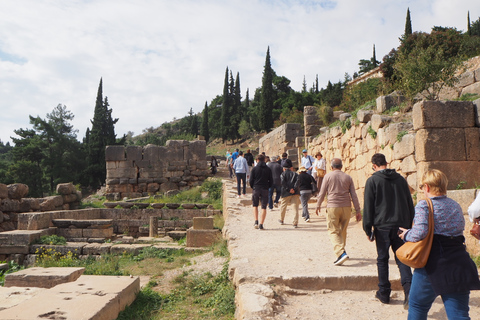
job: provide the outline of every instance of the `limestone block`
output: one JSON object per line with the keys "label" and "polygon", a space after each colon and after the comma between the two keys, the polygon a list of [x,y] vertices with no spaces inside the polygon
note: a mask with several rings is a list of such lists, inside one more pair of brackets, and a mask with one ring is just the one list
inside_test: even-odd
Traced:
{"label": "limestone block", "polygon": [[371,135],[368,135],[365,140],[366,141],[366,145],[368,150],[374,150],[378,147],[376,139],[373,139]]}
{"label": "limestone block", "polygon": [[113,146],[106,146],[105,153],[105,160],[108,161],[124,161],[125,159],[125,146],[115,145]]}
{"label": "limestone block", "polygon": [[138,160],[133,162],[135,166],[137,166],[139,168],[151,168],[151,166],[150,161],[146,160]]}
{"label": "limestone block", "polygon": [[152,163],[159,162],[159,161],[161,158],[161,149],[164,148],[156,145],[149,144],[143,148],[143,159]]}
{"label": "limestone block", "polygon": [[187,158],[183,158],[186,160],[190,159],[199,160],[205,160],[206,158],[206,141],[204,140],[198,140],[190,142],[189,147],[189,155]]}
{"label": "limestone block", "polygon": [[457,99],[459,96],[460,98],[461,88],[455,87],[448,87],[444,86],[439,92],[438,96],[439,100],[448,100]]}
{"label": "limestone block", "polygon": [[409,173],[416,172],[416,165],[415,156],[413,155],[409,155],[402,160],[399,169],[404,173]]}
{"label": "limestone block", "polygon": [[412,191],[413,190],[417,190],[417,175],[419,175],[415,172],[408,175],[407,176],[406,180],[408,184]]}
{"label": "limestone block", "polygon": [[1,200],[0,209],[0,211],[5,212],[19,212],[20,210],[20,200],[16,199],[13,199],[8,198]]}
{"label": "limestone block", "polygon": [[113,227],[109,227],[111,228],[99,229],[82,229],[82,234],[84,238],[109,238],[113,236]]}
{"label": "limestone block", "polygon": [[448,190],[447,192],[447,196],[452,199],[459,203],[461,207],[464,214],[468,214],[467,209],[468,211],[468,208],[472,203],[475,199],[476,193],[476,189],[468,189],[464,190]]}
{"label": "limestone block", "polygon": [[479,110],[480,106],[480,99],[478,99],[474,101],[473,100],[474,108],[475,126],[480,127],[480,114]]}
{"label": "limestone block", "polygon": [[82,229],[74,228],[57,228],[56,234],[59,236],[65,237],[67,240],[77,238],[82,238]]}
{"label": "limestone block", "polygon": [[374,114],[373,110],[366,110],[362,109],[357,112],[357,119],[362,123],[366,123],[370,121],[373,114]]}
{"label": "limestone block", "polygon": [[[480,183],[480,167],[477,162],[467,161],[433,161],[427,162],[421,161],[423,162],[417,162],[417,185],[420,185],[424,172],[430,169],[437,169],[445,173],[448,179],[448,183],[447,190],[455,190],[461,181],[464,189],[476,188],[474,187]],[[460,167],[463,170],[459,170]]]}
{"label": "limestone block", "polygon": [[383,116],[379,114],[373,114],[371,120],[371,124],[372,128],[376,131],[380,128],[384,127],[389,123],[391,122],[391,118],[387,116]]}
{"label": "limestone block", "polygon": [[466,161],[465,136],[465,129],[450,128],[444,129],[430,128],[432,129],[422,129],[418,130],[415,136],[415,154],[417,162],[422,161]]}
{"label": "limestone block", "polygon": [[28,194],[29,189],[27,185],[19,183],[15,183],[7,186],[8,192],[8,197],[12,199],[20,199],[24,197]]}
{"label": "limestone block", "polygon": [[342,113],[341,115],[340,113],[339,119],[340,121],[344,121],[349,118],[351,118],[351,114],[349,113]]}
{"label": "limestone block", "polygon": [[131,167],[127,167],[129,168],[107,170],[107,179],[113,179],[130,178],[135,178],[137,175],[137,168]]}
{"label": "limestone block", "polygon": [[333,114],[333,118],[335,119],[339,119],[339,116],[343,113],[345,112],[341,110],[338,111],[334,111]]}
{"label": "limestone block", "polygon": [[213,229],[213,217],[194,217],[193,220],[193,229],[197,230],[202,229]]}
{"label": "limestone block", "polygon": [[125,146],[126,160],[129,162],[138,161],[143,160],[143,148],[140,146],[127,146],[126,148]]}
{"label": "limestone block", "polygon": [[75,192],[74,194],[70,194],[64,195],[62,197],[63,199],[63,203],[66,204],[78,201],[79,200],[77,195]]}
{"label": "limestone block", "polygon": [[57,185],[56,192],[61,195],[64,195],[75,194],[77,190],[76,190],[75,186],[71,183],[62,183]]}
{"label": "limestone block", "polygon": [[8,190],[7,185],[0,183],[0,199],[3,199],[8,198]]}
{"label": "limestone block", "polygon": [[475,79],[478,83],[480,80],[480,68],[476,69],[474,72]]}
{"label": "limestone block", "polygon": [[463,73],[458,77],[458,81],[455,85],[458,87],[465,87],[475,83],[475,75],[473,71],[467,71]]}
{"label": "limestone block", "polygon": [[309,115],[316,115],[317,113],[317,107],[313,106],[305,106],[304,109],[304,114]]}
{"label": "limestone block", "polygon": [[473,103],[464,101],[448,101],[444,102],[440,101],[422,101],[415,104],[413,107],[412,115],[414,128],[416,130],[424,128],[456,128],[473,127],[475,123],[474,118],[474,110]]}
{"label": "limestone block", "polygon": [[173,148],[169,147],[166,152],[163,156],[162,160],[166,163],[173,161],[183,161],[184,159],[184,150],[182,147],[181,149]]}
{"label": "limestone block", "polygon": [[40,210],[43,211],[52,211],[57,207],[62,206],[64,202],[62,196],[51,196],[43,198],[43,200],[40,204]]}
{"label": "limestone block", "polygon": [[385,96],[379,96],[376,100],[377,111],[378,113],[382,113],[387,110],[391,109],[391,108],[400,104],[405,100],[405,97],[396,95],[387,95]]}
{"label": "limestone block", "polygon": [[305,145],[305,137],[303,136],[298,136],[297,138],[296,136],[295,142],[295,146],[298,148],[303,148]]}
{"label": "limestone block", "polygon": [[385,145],[389,144],[393,144],[398,141],[397,140],[398,134],[405,131],[409,131],[413,129],[413,123],[405,122],[402,122],[398,123],[392,123],[387,127],[385,129],[385,136],[386,141]]}
{"label": "limestone block", "polygon": [[220,230],[216,229],[207,230],[203,230],[187,229],[187,240],[186,247],[206,247],[210,246],[220,238],[221,236]]}
{"label": "limestone block", "polygon": [[312,114],[308,114],[304,115],[304,126],[313,125],[318,125],[319,123],[319,119],[316,113]]}
{"label": "limestone block", "polygon": [[83,254],[88,255],[103,255],[111,253],[110,252],[110,248],[114,245],[111,243],[91,243],[83,247]]}
{"label": "limestone block", "polygon": [[149,244],[117,244],[119,245],[115,245],[111,246],[110,251],[111,254],[119,255],[128,254],[134,255],[138,255],[142,249],[152,246]]}
{"label": "limestone block", "polygon": [[469,161],[479,161],[480,159],[480,128],[476,127],[472,128],[465,128],[465,132],[466,154],[466,160]]}
{"label": "limestone block", "polygon": [[84,272],[85,268],[67,267],[52,267],[50,268],[34,267],[12,273],[5,276],[5,287],[27,287],[50,288],[63,283],[72,282],[78,279]]}
{"label": "limestone block", "polygon": [[404,136],[403,136],[401,141],[399,142],[397,141],[394,145],[394,152],[393,159],[396,160],[400,160],[410,155],[414,154],[415,150],[415,134],[408,134]]}

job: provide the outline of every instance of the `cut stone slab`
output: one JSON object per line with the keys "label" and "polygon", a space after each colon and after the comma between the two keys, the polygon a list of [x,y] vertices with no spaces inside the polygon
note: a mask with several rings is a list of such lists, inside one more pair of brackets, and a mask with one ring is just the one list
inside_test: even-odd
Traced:
{"label": "cut stone slab", "polygon": [[20,320],[41,319],[107,320],[113,320],[117,318],[120,311],[135,300],[136,296],[140,289],[140,281],[138,277],[118,276],[82,276],[74,282],[61,284],[49,289],[43,289],[29,299],[21,302],[14,306],[0,311],[0,319],[16,319]]}
{"label": "cut stone slab", "polygon": [[72,282],[78,279],[84,272],[85,268],[64,267],[66,268],[57,267],[47,268],[37,267],[22,270],[14,273],[8,274],[5,277],[5,287],[29,287],[50,288],[63,283]]}

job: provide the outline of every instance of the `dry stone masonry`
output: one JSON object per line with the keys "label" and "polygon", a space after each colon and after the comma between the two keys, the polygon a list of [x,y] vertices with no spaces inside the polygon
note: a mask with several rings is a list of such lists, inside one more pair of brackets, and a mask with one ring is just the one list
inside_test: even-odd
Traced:
{"label": "dry stone masonry", "polygon": [[288,154],[288,158],[291,159],[295,167],[298,167],[298,148],[304,146],[297,146],[296,141],[297,137],[303,136],[303,131],[300,124],[288,123],[277,128],[266,135],[259,140],[259,152],[265,152],[265,154],[271,156],[275,155],[280,157],[284,152]]}
{"label": "dry stone masonry", "polygon": [[166,193],[173,190],[185,190],[199,185],[209,176],[209,172],[206,157],[206,142],[202,140],[193,141],[175,140],[168,140],[165,146],[148,145],[144,147],[136,146],[107,146],[105,155],[107,168],[106,187],[106,196],[108,200],[120,200],[125,197],[134,198],[160,193]]}

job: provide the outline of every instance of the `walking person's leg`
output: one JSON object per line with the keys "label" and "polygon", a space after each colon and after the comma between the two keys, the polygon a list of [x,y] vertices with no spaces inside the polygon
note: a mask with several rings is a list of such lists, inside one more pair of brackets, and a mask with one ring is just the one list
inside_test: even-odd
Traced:
{"label": "walking person's leg", "polygon": [[291,202],[293,203],[294,207],[294,211],[295,217],[294,215],[293,225],[296,226],[298,225],[299,211],[300,199],[300,195],[292,195],[291,198],[292,198]]}
{"label": "walking person's leg", "polygon": [[445,309],[448,319],[462,320],[466,320],[470,319],[469,314],[469,298],[470,292],[457,292],[459,293],[445,294],[441,295],[444,305]]}
{"label": "walking person's leg", "polygon": [[242,173],[241,175],[240,173],[240,177],[242,181],[243,187],[243,193],[241,194],[246,195],[246,173]]}
{"label": "walking person's leg", "polygon": [[327,208],[326,218],[327,222],[327,227],[330,240],[333,246],[334,253],[337,258],[343,253],[343,247],[341,242],[340,227],[340,214],[337,214],[340,208]]}
{"label": "walking person's leg", "polygon": [[278,185],[273,187],[275,190],[276,194],[274,204],[278,205],[281,195],[281,185]]}
{"label": "walking person's leg", "polygon": [[351,207],[342,207],[340,211],[339,210],[340,216],[339,224],[340,228],[340,237],[341,245],[343,248],[344,253],[345,251],[347,234],[347,230],[348,226],[351,216],[352,212]]}
{"label": "walking person's leg", "polygon": [[236,173],[237,189],[237,193],[239,197],[241,194],[241,179],[240,175],[241,175],[240,173]]}
{"label": "walking person's leg", "polygon": [[269,188],[268,201],[268,206],[271,211],[273,208],[273,194],[274,188],[273,186]]}
{"label": "walking person's leg", "polygon": [[[414,271],[412,278],[412,284],[410,292],[410,297],[408,313],[408,320],[426,320],[427,316],[432,304],[435,300],[436,296],[427,274],[424,268],[419,268]],[[455,317],[451,318],[448,316],[449,319],[456,319]]]}
{"label": "walking person's leg", "polygon": [[307,219],[308,213],[308,194],[303,190],[301,191],[300,192],[300,197],[302,208],[302,218]]}
{"label": "walking person's leg", "polygon": [[391,284],[389,280],[389,251],[391,243],[390,240],[390,228],[374,228],[375,239],[375,243],[377,252],[377,261],[378,285],[379,289],[377,292],[377,298],[383,303],[389,303],[390,296],[391,290]]}

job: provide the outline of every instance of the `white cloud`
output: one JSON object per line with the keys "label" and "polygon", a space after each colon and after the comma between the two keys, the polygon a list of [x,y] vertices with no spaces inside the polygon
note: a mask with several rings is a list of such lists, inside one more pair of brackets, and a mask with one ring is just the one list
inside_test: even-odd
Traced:
{"label": "white cloud", "polygon": [[21,0],[2,2],[0,14],[0,139],[7,142],[15,129],[30,127],[28,115],[45,117],[60,102],[76,115],[73,124],[81,139],[92,118],[99,80],[103,76],[104,96],[108,96],[114,117],[119,118],[116,128],[118,136],[130,130],[138,134],[143,130],[186,115],[191,108],[199,113],[207,101],[222,93],[225,68],[239,73],[243,97],[248,87],[252,98],[255,89],[260,86],[267,46],[270,46],[273,67],[277,73],[291,79],[294,90],[301,90],[304,75],[308,86],[314,82],[317,73],[321,86],[342,80],[345,72],[351,74],[358,69],[358,60],[371,57],[374,43],[378,61],[398,44],[398,39],[404,31],[406,8],[411,8],[413,30],[429,31],[433,25],[457,27],[460,31],[466,29],[467,10],[473,22],[480,14],[477,1],[467,0],[454,2],[447,0],[389,1],[376,1],[254,0],[181,0],[177,1],[133,0],[64,1],[58,0]]}

